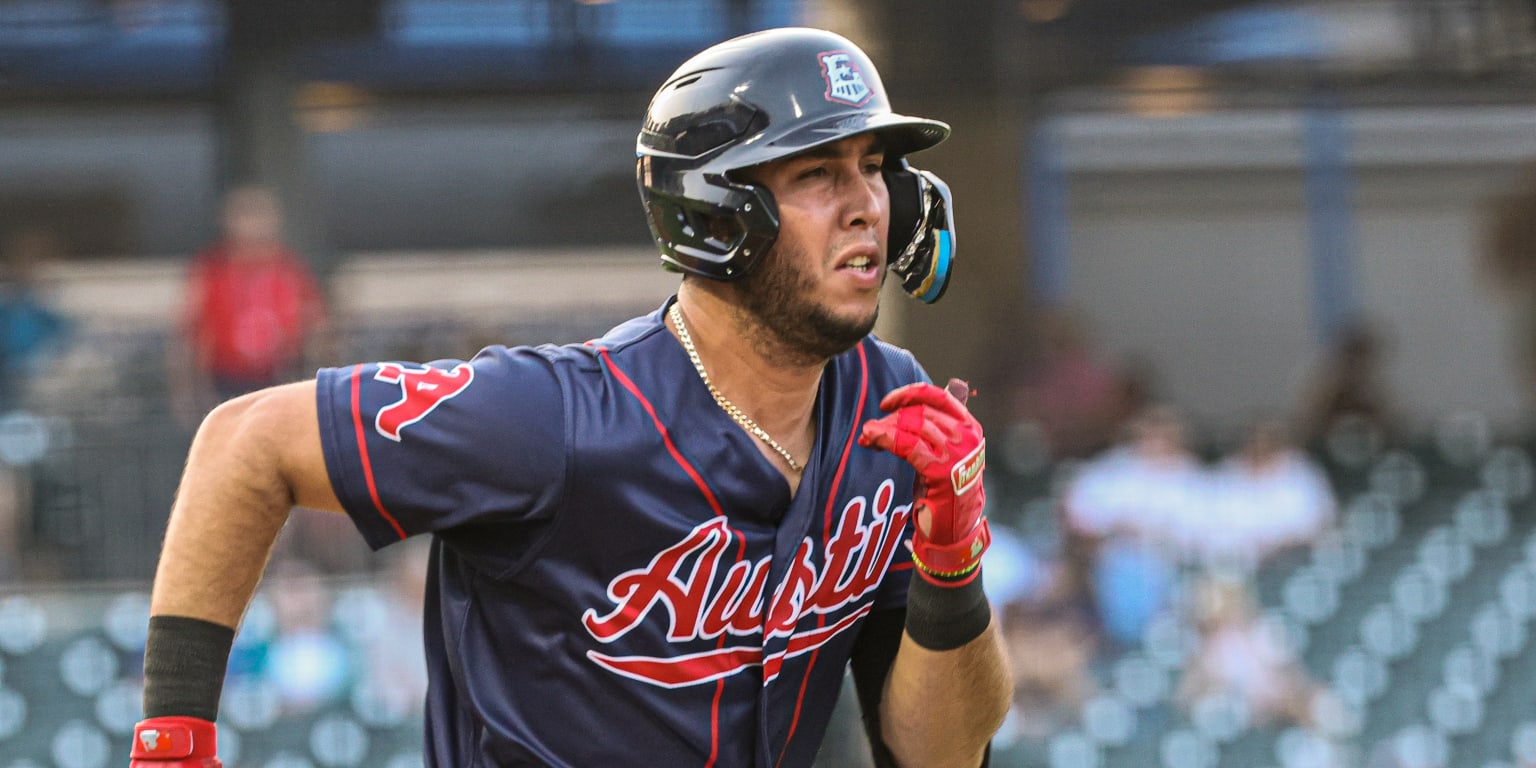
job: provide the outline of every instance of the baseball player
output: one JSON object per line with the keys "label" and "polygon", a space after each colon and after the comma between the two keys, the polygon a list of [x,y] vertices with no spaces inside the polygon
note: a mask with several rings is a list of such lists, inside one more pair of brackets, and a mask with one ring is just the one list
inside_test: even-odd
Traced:
{"label": "baseball player", "polygon": [[145,662],[145,716],[132,741],[132,768],[218,767],[215,720],[229,648],[275,537],[293,506],[346,512],[374,548],[418,534],[432,537],[424,627],[430,677],[424,742],[427,766],[806,766],[813,762],[846,671],[852,667],[872,748],[881,766],[980,766],[1010,701],[1005,662],[978,573],[990,537],[983,513],[984,434],[964,406],[964,383],[935,387],[909,353],[870,336],[888,270],[918,299],[936,301],[948,282],[953,247],[948,188],[904,159],[947,138],[946,124],[893,113],[872,63],[852,42],[821,30],[783,28],[717,44],[684,64],[656,93],[638,141],[637,181],[664,264],[684,275],[675,297],[586,345],[488,348],[470,361],[365,364],[322,370],[315,379],[238,397],[209,414],[191,449],[156,576]]}

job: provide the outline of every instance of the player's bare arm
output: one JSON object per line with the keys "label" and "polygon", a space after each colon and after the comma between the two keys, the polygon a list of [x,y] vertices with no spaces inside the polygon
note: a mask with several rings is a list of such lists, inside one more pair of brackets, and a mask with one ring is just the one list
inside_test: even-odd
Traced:
{"label": "player's bare arm", "polygon": [[882,699],[882,738],[900,765],[974,768],[982,763],[986,746],[1002,724],[1010,703],[1011,685],[1000,634],[994,624],[978,637],[958,649],[937,652],[923,647],[904,635]]}
{"label": "player's bare arm", "polygon": [[341,507],[330,487],[320,443],[313,381],[266,389],[222,404],[205,418],[195,438],[171,514],[152,593],[150,628],[145,657],[145,719],[136,726],[131,765],[185,768],[218,768],[215,720],[228,654],[239,622],[254,593],[278,533],[295,505],[337,510]]}
{"label": "player's bare arm", "polygon": [[236,626],[259,581],[273,543],[294,505],[339,511],[340,505],[330,487],[320,446],[313,382],[300,382],[253,393],[220,405],[204,420],[193,443],[171,515],[155,579],[151,614],[196,618],[231,627]]}

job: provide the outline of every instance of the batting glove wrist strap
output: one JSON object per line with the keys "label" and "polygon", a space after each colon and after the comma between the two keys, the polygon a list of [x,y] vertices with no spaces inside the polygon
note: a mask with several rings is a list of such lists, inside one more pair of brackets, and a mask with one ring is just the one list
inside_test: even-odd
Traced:
{"label": "batting glove wrist strap", "polygon": [[886,450],[909,462],[917,472],[917,495],[913,514],[918,523],[912,542],[918,573],[935,586],[955,587],[970,583],[990,542],[990,532],[984,517],[985,495],[982,479],[985,463],[985,442],[981,426],[962,403],[969,387],[962,380],[952,379],[946,389],[924,383],[908,385],[890,392],[879,404],[889,415],[865,423],[858,440],[861,446]]}
{"label": "batting glove wrist strap", "polygon": [[215,723],[199,718],[168,715],[144,720],[135,725],[130,768],[223,768],[217,756],[217,739]]}
{"label": "batting glove wrist strap", "polygon": [[958,587],[969,583],[979,575],[982,555],[990,545],[990,531],[986,519],[981,517],[976,526],[960,541],[946,545],[936,544],[920,534],[914,536],[912,556],[916,572],[925,580],[939,587]]}

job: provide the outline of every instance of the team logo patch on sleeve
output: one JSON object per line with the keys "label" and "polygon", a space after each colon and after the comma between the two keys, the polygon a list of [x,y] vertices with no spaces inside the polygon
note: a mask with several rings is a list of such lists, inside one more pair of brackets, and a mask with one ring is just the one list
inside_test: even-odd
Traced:
{"label": "team logo patch on sleeve", "polygon": [[468,363],[461,363],[449,369],[431,367],[409,368],[397,363],[381,363],[373,378],[377,381],[400,384],[401,398],[380,410],[375,417],[375,428],[378,433],[391,440],[399,442],[404,428],[423,419],[443,402],[456,396],[469,386],[474,376],[474,370]]}
{"label": "team logo patch on sleeve", "polygon": [[825,96],[829,101],[855,106],[864,106],[874,93],[869,87],[859,66],[847,51],[834,51],[818,54],[822,75],[827,85]]}

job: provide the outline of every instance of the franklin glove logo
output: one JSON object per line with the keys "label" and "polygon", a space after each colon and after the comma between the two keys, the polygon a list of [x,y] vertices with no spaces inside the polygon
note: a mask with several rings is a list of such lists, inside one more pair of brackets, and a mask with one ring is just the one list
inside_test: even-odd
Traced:
{"label": "franklin glove logo", "polygon": [[985,466],[985,444],[984,439],[969,455],[955,464],[951,471],[951,478],[955,494],[959,495],[967,492],[980,476]]}

